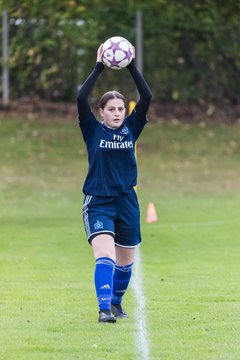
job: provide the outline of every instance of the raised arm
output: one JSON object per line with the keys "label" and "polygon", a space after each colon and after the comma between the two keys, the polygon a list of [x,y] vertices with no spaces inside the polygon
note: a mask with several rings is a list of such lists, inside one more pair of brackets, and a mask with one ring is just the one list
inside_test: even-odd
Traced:
{"label": "raised arm", "polygon": [[88,100],[89,95],[97,79],[101,73],[104,69],[104,66],[101,60],[102,46],[103,45],[101,45],[98,50],[97,55],[97,61],[95,66],[93,70],[83,84],[79,90],[77,96],[77,103],[79,119],[79,122],[83,121],[91,111]]}
{"label": "raised arm", "polygon": [[152,96],[151,90],[150,89],[147,83],[141,74],[138,70],[135,64],[135,60],[133,60],[127,67],[134,81],[140,96],[140,98],[137,103],[135,108],[137,113],[141,116],[145,117],[149,108],[150,103]]}

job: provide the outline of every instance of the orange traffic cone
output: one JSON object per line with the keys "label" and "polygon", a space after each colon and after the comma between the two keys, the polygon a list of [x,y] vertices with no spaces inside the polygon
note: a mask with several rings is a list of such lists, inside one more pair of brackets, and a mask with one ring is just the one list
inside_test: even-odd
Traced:
{"label": "orange traffic cone", "polygon": [[146,223],[150,223],[157,222],[158,220],[157,214],[154,204],[151,202],[149,203],[148,204],[147,210]]}

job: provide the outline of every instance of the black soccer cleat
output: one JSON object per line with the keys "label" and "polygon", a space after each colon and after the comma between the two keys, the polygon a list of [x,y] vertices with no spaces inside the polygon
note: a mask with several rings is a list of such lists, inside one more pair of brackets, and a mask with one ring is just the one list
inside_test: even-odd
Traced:
{"label": "black soccer cleat", "polygon": [[102,322],[106,323],[106,322],[110,323],[114,323],[116,322],[116,318],[113,314],[112,315],[110,311],[99,311],[99,313],[98,322]]}
{"label": "black soccer cleat", "polygon": [[111,310],[113,314],[116,318],[127,318],[128,316],[128,315],[124,310],[121,305],[122,304],[111,304]]}

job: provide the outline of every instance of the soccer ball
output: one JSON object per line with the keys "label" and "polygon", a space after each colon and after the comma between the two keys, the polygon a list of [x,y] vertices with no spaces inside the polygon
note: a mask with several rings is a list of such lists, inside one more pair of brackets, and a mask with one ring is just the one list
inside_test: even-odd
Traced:
{"label": "soccer ball", "polygon": [[129,65],[133,58],[134,50],[134,49],[131,43],[126,39],[122,37],[118,36],[114,36],[105,41],[103,45],[103,55],[102,60],[105,65],[110,68],[118,70],[124,68]]}

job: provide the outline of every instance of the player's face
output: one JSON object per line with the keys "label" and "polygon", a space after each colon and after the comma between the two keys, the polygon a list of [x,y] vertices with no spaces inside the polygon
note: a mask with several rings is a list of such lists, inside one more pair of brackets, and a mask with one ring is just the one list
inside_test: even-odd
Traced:
{"label": "player's face", "polygon": [[104,124],[105,124],[110,127],[115,129],[121,126],[124,120],[126,110],[125,105],[123,100],[118,98],[116,98],[108,100],[104,108],[102,110],[100,107],[100,114],[103,120]]}

